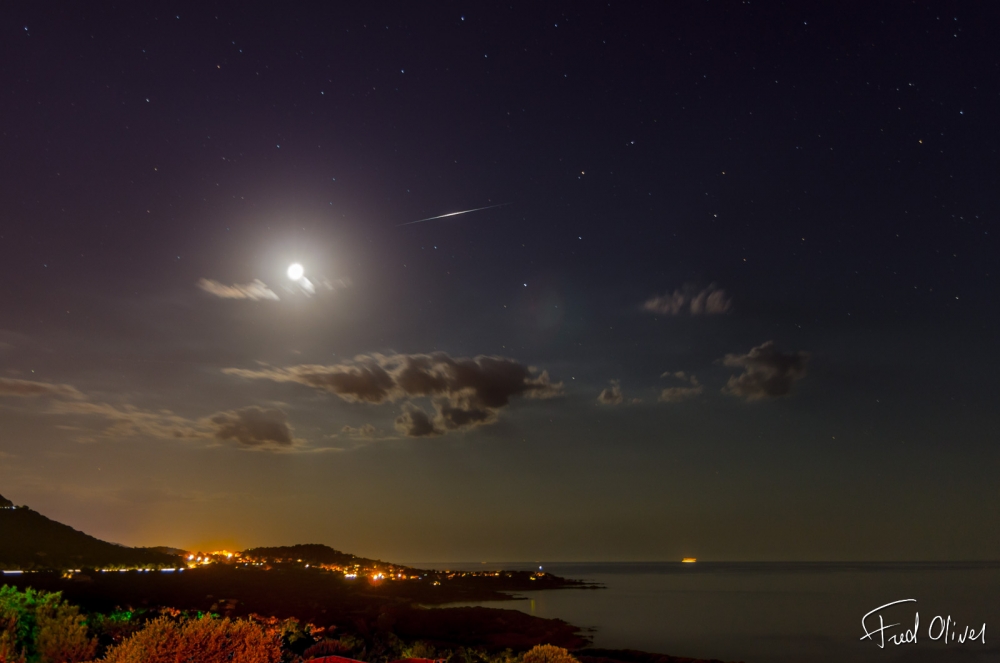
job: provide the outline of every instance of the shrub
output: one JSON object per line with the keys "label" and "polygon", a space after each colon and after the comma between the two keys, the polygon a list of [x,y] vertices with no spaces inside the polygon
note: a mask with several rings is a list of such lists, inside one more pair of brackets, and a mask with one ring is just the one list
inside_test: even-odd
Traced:
{"label": "shrub", "polygon": [[117,609],[108,614],[92,613],[87,616],[87,623],[91,634],[97,639],[99,651],[103,651],[112,646],[120,643],[141,629],[148,619],[144,612]]}
{"label": "shrub", "polygon": [[507,649],[501,652],[492,652],[481,650],[475,650],[473,658],[473,663],[522,663],[522,657],[516,654],[511,649]]}
{"label": "shrub", "polygon": [[14,611],[7,609],[0,603],[0,663],[24,663],[25,658],[18,648],[15,640],[18,623],[17,615]]}
{"label": "shrub", "polygon": [[96,641],[88,635],[86,624],[77,607],[63,601],[61,593],[38,592],[29,588],[22,593],[14,587],[5,586],[0,589],[0,663],[22,663],[27,660],[37,663],[76,663],[92,658],[96,648]]}
{"label": "shrub", "polygon": [[18,649],[13,641],[11,632],[5,631],[0,632],[0,663],[25,663],[26,661],[23,651]]}
{"label": "shrub", "polygon": [[404,658],[412,658],[435,659],[437,653],[434,647],[429,643],[422,641],[417,641],[404,650],[402,654]]}
{"label": "shrub", "polygon": [[48,600],[39,605],[36,614],[37,633],[35,639],[35,647],[39,663],[74,663],[90,659],[95,654],[96,640],[88,636],[88,629],[77,607],[64,602],[55,597],[57,600]]}
{"label": "shrub", "polygon": [[165,617],[152,620],[140,631],[108,651],[103,661],[107,663],[174,663],[178,661],[189,663],[278,663],[281,658],[280,635],[272,630],[267,631],[258,625],[244,620],[217,619],[207,616],[200,619],[177,622]]}
{"label": "shrub", "polygon": [[551,645],[537,645],[523,655],[522,663],[577,663],[577,660],[566,649]]}

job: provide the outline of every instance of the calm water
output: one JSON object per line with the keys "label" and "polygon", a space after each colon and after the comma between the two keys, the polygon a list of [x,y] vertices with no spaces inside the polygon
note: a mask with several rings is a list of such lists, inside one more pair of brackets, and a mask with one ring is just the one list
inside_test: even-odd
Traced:
{"label": "calm water", "polygon": [[[590,630],[596,647],[637,649],[674,655],[751,663],[936,662],[1000,662],[1000,563],[930,564],[696,563],[534,563],[413,564],[427,568],[447,568],[456,570],[535,569],[541,564],[548,573],[602,583],[606,589],[525,592],[519,601],[460,604],[513,608],[542,617],[558,618]],[[862,641],[862,615],[893,600],[917,599],[884,609],[885,624],[900,623],[887,636],[912,628],[918,612],[917,642],[895,646],[887,641],[883,650],[871,641]],[[959,625],[956,636],[972,625],[977,633],[986,624],[985,644],[929,639],[928,628],[937,615]],[[875,615],[868,620],[869,631],[879,626]],[[941,633],[941,622],[933,623],[933,635]]]}

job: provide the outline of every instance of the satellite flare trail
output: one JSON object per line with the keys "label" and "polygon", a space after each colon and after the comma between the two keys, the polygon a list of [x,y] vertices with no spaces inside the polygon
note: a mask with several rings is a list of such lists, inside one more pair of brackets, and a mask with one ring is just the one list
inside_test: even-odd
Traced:
{"label": "satellite flare trail", "polygon": [[494,205],[478,208],[462,211],[445,214],[439,216],[431,217],[419,220],[408,222],[401,224],[397,224],[397,227],[433,220],[459,215],[479,211],[506,206],[512,203],[504,203],[502,204]]}

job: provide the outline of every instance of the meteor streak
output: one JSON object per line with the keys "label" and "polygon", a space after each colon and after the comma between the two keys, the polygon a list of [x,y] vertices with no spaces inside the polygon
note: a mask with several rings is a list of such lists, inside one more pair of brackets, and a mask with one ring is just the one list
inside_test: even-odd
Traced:
{"label": "meteor streak", "polygon": [[459,215],[489,209],[503,207],[512,203],[504,203],[502,204],[494,205],[446,214],[396,225],[398,227],[433,220]]}

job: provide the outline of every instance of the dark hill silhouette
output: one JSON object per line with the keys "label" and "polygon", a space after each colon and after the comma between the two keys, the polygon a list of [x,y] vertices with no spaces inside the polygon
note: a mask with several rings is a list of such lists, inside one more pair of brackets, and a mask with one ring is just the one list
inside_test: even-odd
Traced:
{"label": "dark hill silhouette", "polygon": [[99,568],[174,567],[182,563],[178,557],[149,549],[127,547],[103,541],[48,518],[24,506],[16,508],[0,508],[0,569],[21,569],[25,570]]}
{"label": "dark hill silhouette", "polygon": [[15,504],[9,500],[0,495],[0,508],[13,508]]}
{"label": "dark hill silhouette", "polygon": [[289,546],[260,547],[248,549],[242,552],[243,556],[259,559],[295,561],[300,560],[306,563],[317,565],[321,564],[347,566],[357,564],[363,566],[369,566],[373,564],[384,564],[379,560],[373,560],[342,552],[322,544],[298,544]]}

